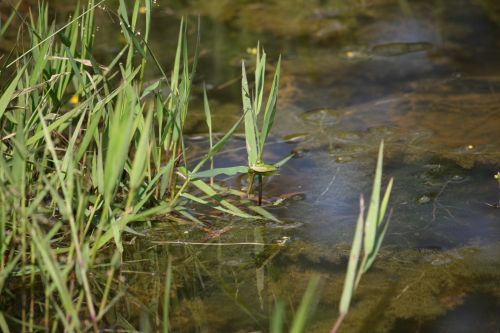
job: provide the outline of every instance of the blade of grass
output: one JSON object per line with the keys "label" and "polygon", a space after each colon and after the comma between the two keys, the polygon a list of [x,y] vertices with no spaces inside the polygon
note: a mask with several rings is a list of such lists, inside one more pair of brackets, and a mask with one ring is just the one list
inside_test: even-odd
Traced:
{"label": "blade of grass", "polygon": [[250,95],[244,62],[242,62],[242,92],[243,108],[244,116],[245,132],[246,144],[248,156],[248,161],[249,165],[255,165],[257,162],[259,154],[258,147],[259,147],[258,140],[256,133],[257,124],[256,123],[255,111],[253,110]]}
{"label": "blade of grass", "polygon": [[314,276],[310,281],[305,292],[298,310],[294,317],[291,328],[290,333],[300,333],[305,332],[306,327],[311,315],[318,300],[317,291],[319,286],[320,280],[320,276]]}

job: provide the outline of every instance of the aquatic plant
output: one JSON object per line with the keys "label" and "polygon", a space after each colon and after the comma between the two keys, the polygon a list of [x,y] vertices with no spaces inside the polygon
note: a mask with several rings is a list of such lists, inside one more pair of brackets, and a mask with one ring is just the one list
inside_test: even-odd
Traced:
{"label": "aquatic plant", "polygon": [[[197,172],[201,166],[208,158],[212,160],[213,154],[205,159],[192,171],[191,176],[194,178],[214,177],[221,174],[232,175],[240,173],[247,173],[249,177],[249,182],[247,192],[248,195],[252,192],[255,178],[256,176],[258,180],[258,205],[262,204],[263,177],[268,176],[275,175],[280,167],[288,161],[294,155],[291,155],[276,163],[272,164],[268,164],[263,161],[263,157],[264,147],[273,125],[277,109],[281,61],[281,56],[277,64],[269,94],[267,98],[267,102],[264,107],[264,93],[266,74],[266,52],[257,44],[256,53],[255,76],[255,90],[252,94],[250,90],[244,62],[242,62],[242,98],[246,145],[248,160],[248,166],[239,166],[219,168],[213,168],[213,161],[209,170]],[[212,148],[211,121],[211,114],[205,91],[204,98],[204,108],[210,135],[210,145]],[[262,125],[259,127],[259,121],[262,117]]]}
{"label": "aquatic plant", "polygon": [[[291,323],[290,333],[300,333],[305,332],[307,324],[310,319],[318,300],[317,294],[321,280],[318,275],[310,280],[298,309]],[[282,301],[276,302],[272,318],[270,324],[270,333],[282,333],[284,328],[285,306]]]}
{"label": "aquatic plant", "polygon": [[276,173],[279,167],[287,161],[290,157],[282,161],[275,164],[268,164],[263,161],[263,156],[264,146],[274,122],[277,107],[280,76],[281,57],[279,58],[272,84],[263,114],[263,119],[261,128],[259,129],[258,119],[263,107],[266,59],[266,52],[257,44],[256,54],[255,77],[255,88],[253,100],[251,96],[244,62],[242,62],[242,97],[244,117],[246,146],[248,158],[248,172],[249,176],[248,193],[251,193],[256,175],[259,183],[258,196],[258,205],[262,204],[263,176],[270,176]]}
{"label": "aquatic plant", "polygon": [[364,216],[364,212],[365,206],[363,196],[360,197],[360,211],[356,225],[356,229],[351,249],[345,281],[339,307],[339,316],[330,333],[337,332],[349,310],[351,301],[363,275],[372,265],[375,260],[378,253],[387,229],[389,219],[385,220],[385,214],[388,205],[393,183],[392,177],[388,184],[384,195],[381,202],[381,186],[383,155],[383,142],[382,140],[379,150],[375,175],[371,197],[366,218]]}

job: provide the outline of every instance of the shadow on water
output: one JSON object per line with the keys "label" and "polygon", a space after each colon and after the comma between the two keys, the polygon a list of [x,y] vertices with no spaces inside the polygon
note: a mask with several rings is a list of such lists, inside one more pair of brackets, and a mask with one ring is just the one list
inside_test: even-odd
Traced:
{"label": "shadow on water", "polygon": [[[275,300],[284,299],[292,310],[296,307],[311,276],[322,275],[324,284],[318,309],[309,332],[327,332],[336,314],[357,211],[357,197],[370,191],[378,143],[383,138],[386,143],[385,175],[396,179],[392,200],[393,216],[379,259],[361,284],[342,331],[353,332],[497,332],[500,328],[500,210],[492,207],[500,199],[494,176],[500,165],[500,11],[496,1],[388,1],[289,1],[270,0],[259,3],[220,1],[173,2],[156,7],[152,48],[167,62],[175,44],[178,14],[201,14],[202,51],[198,81],[206,81],[217,132],[227,130],[240,116],[239,60],[250,57],[247,52],[259,39],[274,60],[281,51],[284,62],[280,109],[266,160],[276,161],[293,151],[299,155],[282,168],[280,176],[267,179],[265,195],[282,204],[268,209],[286,223],[282,224],[259,224],[214,217],[210,230],[227,229],[207,245],[168,244],[169,241],[206,242],[207,232],[189,225],[173,226],[170,222],[154,223],[153,227],[142,231],[147,237],[132,238],[125,252],[120,290],[125,296],[108,315],[108,322],[125,329],[130,321],[135,327],[155,327],[160,323],[167,257],[173,257],[174,271],[171,318],[174,332],[237,332],[266,331]],[[99,51],[103,59],[115,53],[120,43],[119,33],[104,12],[99,15]],[[234,139],[229,149],[216,160],[217,167],[246,161],[243,140]],[[187,128],[192,136],[205,134],[200,90],[192,102],[195,113]],[[191,154],[201,154],[207,142],[191,141]],[[244,187],[246,179],[234,178],[221,180],[235,187]]]}

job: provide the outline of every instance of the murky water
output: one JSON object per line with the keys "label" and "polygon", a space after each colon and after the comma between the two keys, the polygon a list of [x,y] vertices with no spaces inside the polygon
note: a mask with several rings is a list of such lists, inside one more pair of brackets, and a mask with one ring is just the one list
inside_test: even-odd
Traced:
{"label": "murky water", "polygon": [[[171,318],[174,332],[266,332],[275,301],[282,298],[288,305],[287,312],[291,318],[311,277],[319,273],[324,280],[310,332],[328,332],[335,320],[361,192],[369,195],[378,144],[383,139],[386,144],[384,178],[396,177],[391,203],[393,213],[386,239],[373,269],[364,278],[341,332],[500,332],[500,229],[499,188],[493,176],[500,168],[500,7],[495,0],[423,1],[300,1],[269,0],[257,3],[242,1],[193,1],[187,5],[160,1],[155,10],[153,48],[168,67],[176,39],[179,14],[201,14],[202,52],[198,82],[206,81],[217,131],[228,129],[241,114],[239,82],[240,58],[252,59],[246,51],[260,40],[273,60],[281,52],[284,63],[279,115],[267,151],[267,161],[279,160],[294,150],[299,155],[282,168],[280,176],[267,179],[264,195],[275,200],[281,196],[283,204],[268,209],[285,223],[254,223],[213,219],[212,231],[230,225],[220,237],[205,245],[171,244],[176,241],[203,242],[208,234],[190,226],[172,227],[171,223],[156,223],[128,245],[122,270],[124,298],[108,316],[109,324],[124,329],[129,323],[144,330],[159,323],[168,255],[173,256],[174,278]],[[103,59],[113,54],[119,44],[119,33],[107,15],[101,12],[99,51]],[[216,165],[231,165],[246,160],[243,141],[234,139],[228,152],[217,159]],[[199,91],[192,104],[195,114],[189,124],[190,134],[205,134]],[[232,178],[223,180],[236,187],[246,180]],[[194,153],[203,144],[192,142]],[[190,34],[196,34],[193,22]]]}

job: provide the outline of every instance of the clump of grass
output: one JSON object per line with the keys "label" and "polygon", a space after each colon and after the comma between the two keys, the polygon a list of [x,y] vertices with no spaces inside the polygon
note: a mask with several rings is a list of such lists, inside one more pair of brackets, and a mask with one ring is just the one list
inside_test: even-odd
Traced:
{"label": "clump of grass", "polygon": [[[186,23],[181,21],[174,63],[168,77],[148,45],[153,0],[135,1],[130,9],[124,0],[120,0],[116,16],[127,42],[109,64],[101,65],[92,53],[95,36],[95,11],[103,1],[90,0],[86,7],[78,7],[61,29],[49,20],[49,6],[44,3],[39,4],[37,16],[31,15],[23,25],[31,44],[24,53],[19,54],[0,71],[1,80],[8,83],[3,89],[0,100],[0,310],[14,303],[19,304],[19,312],[0,312],[0,327],[5,331],[68,331],[99,330],[107,312],[121,295],[112,289],[120,265],[124,233],[135,233],[132,223],[173,216],[185,223],[201,223],[189,208],[191,202],[206,204],[227,214],[251,219],[269,217],[268,213],[250,207],[251,213],[222,197],[216,188],[192,176],[222,149],[236,129],[239,122],[218,142],[212,144],[207,155],[192,171],[188,173],[183,134],[197,62],[189,62]],[[147,85],[144,79],[145,68],[151,64],[162,74],[161,78]],[[98,254],[106,247],[113,258],[103,269],[95,269]],[[189,192],[193,187],[202,191],[202,195],[195,196]],[[165,87],[171,92],[166,97],[161,92]]]}
{"label": "clump of grass", "polygon": [[[210,177],[212,183],[215,176],[222,174],[231,175],[248,173],[249,179],[247,194],[248,196],[252,192],[255,178],[257,177],[259,186],[258,205],[262,205],[263,177],[268,176],[275,175],[280,167],[288,161],[294,155],[291,155],[276,163],[272,164],[264,163],[263,156],[265,144],[273,125],[277,109],[280,76],[281,60],[281,56],[277,64],[267,101],[264,106],[264,99],[266,72],[266,52],[257,44],[256,53],[255,78],[255,91],[251,92],[249,86],[244,62],[242,62],[242,94],[243,116],[248,162],[248,166],[239,166],[219,168],[213,168],[213,160],[209,170],[198,172],[198,166],[192,173],[192,177],[198,178]],[[210,147],[212,147],[211,122],[211,114],[209,105],[205,92],[204,108],[210,135]],[[205,163],[206,159],[201,162]]]}
{"label": "clump of grass", "polygon": [[[244,117],[246,145],[248,158],[248,170],[249,178],[248,193],[251,193],[255,176],[257,176],[259,183],[259,191],[258,204],[261,205],[262,199],[262,178],[276,173],[278,166],[265,163],[263,159],[264,146],[274,122],[277,107],[279,84],[280,78],[281,56],[278,62],[272,84],[265,108],[263,108],[264,91],[266,59],[266,54],[257,44],[256,54],[255,77],[255,89],[253,99],[250,91],[244,62],[242,62],[242,97]],[[259,125],[258,118],[263,110],[263,117],[262,126],[259,130]]]}

